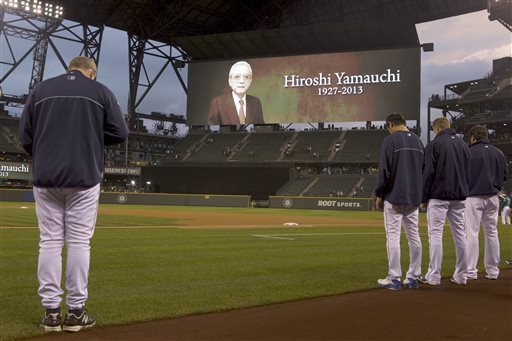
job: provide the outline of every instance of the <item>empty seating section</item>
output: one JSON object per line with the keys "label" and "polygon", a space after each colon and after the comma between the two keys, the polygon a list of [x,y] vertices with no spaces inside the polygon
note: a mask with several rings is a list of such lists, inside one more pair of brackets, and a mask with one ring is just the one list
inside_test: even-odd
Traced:
{"label": "empty seating section", "polygon": [[352,196],[351,191],[358,181],[359,181],[360,177],[359,175],[352,174],[350,175],[318,175],[318,181],[303,195],[308,196],[331,196],[329,195],[347,197]]}
{"label": "empty seating section", "polygon": [[342,149],[336,153],[333,162],[373,162],[375,163],[379,161],[380,149],[383,139],[389,134],[384,130],[350,130],[346,132],[345,139],[346,141]]}
{"label": "empty seating section", "polygon": [[486,88],[470,89],[463,95],[462,100],[470,98],[484,97],[490,93],[494,88],[495,87],[488,87]]}
{"label": "empty seating section", "polygon": [[17,119],[2,118],[0,122],[1,123],[0,132],[0,151],[10,153],[25,153],[20,143],[18,134],[19,122]]}
{"label": "empty seating section", "polygon": [[286,155],[283,160],[304,161],[327,161],[329,156],[331,147],[337,138],[341,135],[342,131],[307,131],[298,133],[297,143],[293,147],[290,153]]}
{"label": "empty seating section", "polygon": [[[295,179],[289,181],[276,191],[276,195],[293,196],[344,197],[371,197],[376,183],[376,176],[368,169],[375,167],[379,160],[380,147],[383,140],[388,134],[385,130],[373,129],[369,130],[353,130],[305,131],[301,132],[289,131],[263,132],[191,133],[181,140],[146,134],[132,133],[128,141],[130,162],[141,161],[141,165],[163,165],[167,162],[281,162],[296,162],[315,163],[317,168]],[[20,155],[24,153],[19,141],[18,132],[19,120],[14,118],[2,118],[0,120],[0,152]],[[116,160],[124,165],[126,144],[122,144],[107,148],[107,165],[117,166]],[[337,142],[342,146],[329,163],[334,168],[324,168],[321,175],[317,175],[320,171],[319,165],[323,165],[333,156],[331,152]],[[365,174],[358,172],[361,166]]]}
{"label": "empty seating section", "polygon": [[377,182],[377,175],[365,175],[364,178],[364,182],[359,186],[359,190],[357,196],[360,197],[371,197],[376,186]]}
{"label": "empty seating section", "polygon": [[224,161],[233,153],[233,149],[236,144],[246,136],[246,133],[230,133],[226,134],[209,134],[200,144],[193,148],[193,150],[190,156],[187,160],[192,161]]}
{"label": "empty seating section", "polygon": [[311,182],[316,178],[314,177],[305,177],[301,178],[288,181],[287,183],[277,190],[276,195],[282,195],[297,196],[301,194],[307,186],[309,186]]}
{"label": "empty seating section", "polygon": [[295,134],[292,132],[259,132],[257,133],[251,133],[250,136],[235,152],[231,159],[233,161],[277,161],[281,153],[282,149]]}
{"label": "empty seating section", "polygon": [[196,143],[206,136],[204,135],[206,134],[199,134],[195,133],[193,134],[189,134],[184,138],[183,139],[176,142],[173,148],[173,153],[176,157],[175,156],[175,160],[180,160],[186,155],[188,150]]}

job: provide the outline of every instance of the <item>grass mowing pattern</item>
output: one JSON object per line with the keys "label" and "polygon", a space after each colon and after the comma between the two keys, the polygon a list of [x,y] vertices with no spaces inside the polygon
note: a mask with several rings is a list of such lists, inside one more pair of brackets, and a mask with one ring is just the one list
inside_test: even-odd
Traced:
{"label": "grass mowing pattern", "polygon": [[[136,220],[133,216],[121,215],[100,216],[92,245],[92,250],[88,308],[98,319],[98,325],[110,325],[266,304],[339,293],[376,287],[375,280],[386,275],[387,267],[384,232],[382,227],[289,228],[197,230],[166,228],[101,229],[102,224],[125,226],[141,223],[145,226],[162,226],[162,218]],[[38,324],[42,316],[36,279],[38,233],[37,229],[0,229],[0,305],[1,309],[0,336],[4,339],[42,334]],[[0,205],[0,226],[35,226],[33,206],[24,204],[29,209],[19,209],[22,204]],[[341,223],[345,216],[359,216],[362,212],[348,212],[253,209],[246,211],[267,214],[288,214],[290,219],[295,215],[338,214]],[[454,267],[454,251],[450,233],[445,228],[444,276],[449,276]],[[180,210],[224,212],[228,215],[233,209],[222,208],[158,207],[143,207],[149,211]],[[511,254],[512,229],[502,226],[500,233],[503,258]],[[252,234],[284,234],[296,235],[294,240],[284,240],[257,238]],[[424,273],[428,262],[428,244],[426,229],[422,226],[423,258]],[[365,212],[360,217],[381,219],[381,214]],[[402,264],[407,263],[407,248],[404,235],[402,242],[404,258]],[[121,206],[128,211],[131,206]]]}

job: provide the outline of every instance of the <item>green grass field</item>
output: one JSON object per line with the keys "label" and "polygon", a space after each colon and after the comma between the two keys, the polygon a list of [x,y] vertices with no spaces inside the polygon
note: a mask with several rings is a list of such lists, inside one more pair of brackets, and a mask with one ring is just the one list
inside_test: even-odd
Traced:
{"label": "green grass field", "polygon": [[[100,214],[92,246],[88,309],[97,317],[99,326],[120,324],[274,303],[372,288],[376,288],[376,279],[386,275],[387,267],[384,230],[382,226],[366,226],[353,227],[341,226],[344,220],[361,217],[382,221],[382,213],[263,209],[102,205],[102,208],[116,208],[116,214]],[[0,336],[1,340],[42,334],[38,325],[43,313],[37,293],[37,280],[36,273],[39,238],[33,204],[0,202],[0,307],[1,311]],[[253,214],[282,215],[285,222],[301,216],[334,216],[339,218],[340,227],[297,227],[285,228],[281,226],[249,229],[180,229],[181,220],[162,217],[149,217],[151,212],[176,212],[184,210],[215,214],[226,213],[228,219],[231,212]],[[454,265],[454,252],[450,232],[445,228],[444,276],[450,276]],[[512,227],[500,227],[502,258],[512,258]],[[428,242],[423,214],[420,227],[423,246],[423,269],[428,266]],[[133,209],[145,209],[148,215],[139,217],[128,214]],[[407,246],[403,235],[403,267],[407,265]]]}

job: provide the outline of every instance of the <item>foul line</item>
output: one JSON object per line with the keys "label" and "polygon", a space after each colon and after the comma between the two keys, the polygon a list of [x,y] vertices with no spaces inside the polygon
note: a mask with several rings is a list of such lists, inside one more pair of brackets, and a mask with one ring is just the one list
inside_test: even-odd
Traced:
{"label": "foul line", "polygon": [[326,236],[349,235],[382,235],[386,233],[382,232],[341,232],[339,233],[305,233],[283,234],[254,234],[251,236],[258,238],[273,239],[292,240],[296,240],[296,238],[291,238],[294,237]]}
{"label": "foul line", "polygon": [[[292,237],[302,237],[331,236],[354,235],[362,235],[360,236],[369,235],[385,235],[385,231],[381,232],[350,232],[328,233],[301,233],[279,234],[255,234],[251,235],[252,237],[268,239],[294,240],[297,239]],[[421,235],[427,235],[427,233],[418,233]],[[405,232],[401,232],[401,234],[405,234]]]}

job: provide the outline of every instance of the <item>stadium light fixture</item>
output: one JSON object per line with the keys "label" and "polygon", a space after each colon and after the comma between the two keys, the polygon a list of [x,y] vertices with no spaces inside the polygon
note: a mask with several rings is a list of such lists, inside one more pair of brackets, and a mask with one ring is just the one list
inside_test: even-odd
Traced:
{"label": "stadium light fixture", "polygon": [[20,9],[27,12],[33,13],[37,15],[43,15],[48,17],[57,18],[61,18],[63,15],[63,7],[49,3],[43,2],[39,0],[0,0],[0,4],[13,9]]}
{"label": "stadium light fixture", "polygon": [[434,43],[430,42],[432,43],[424,43],[420,45],[422,48],[423,52],[433,52],[434,50]]}

